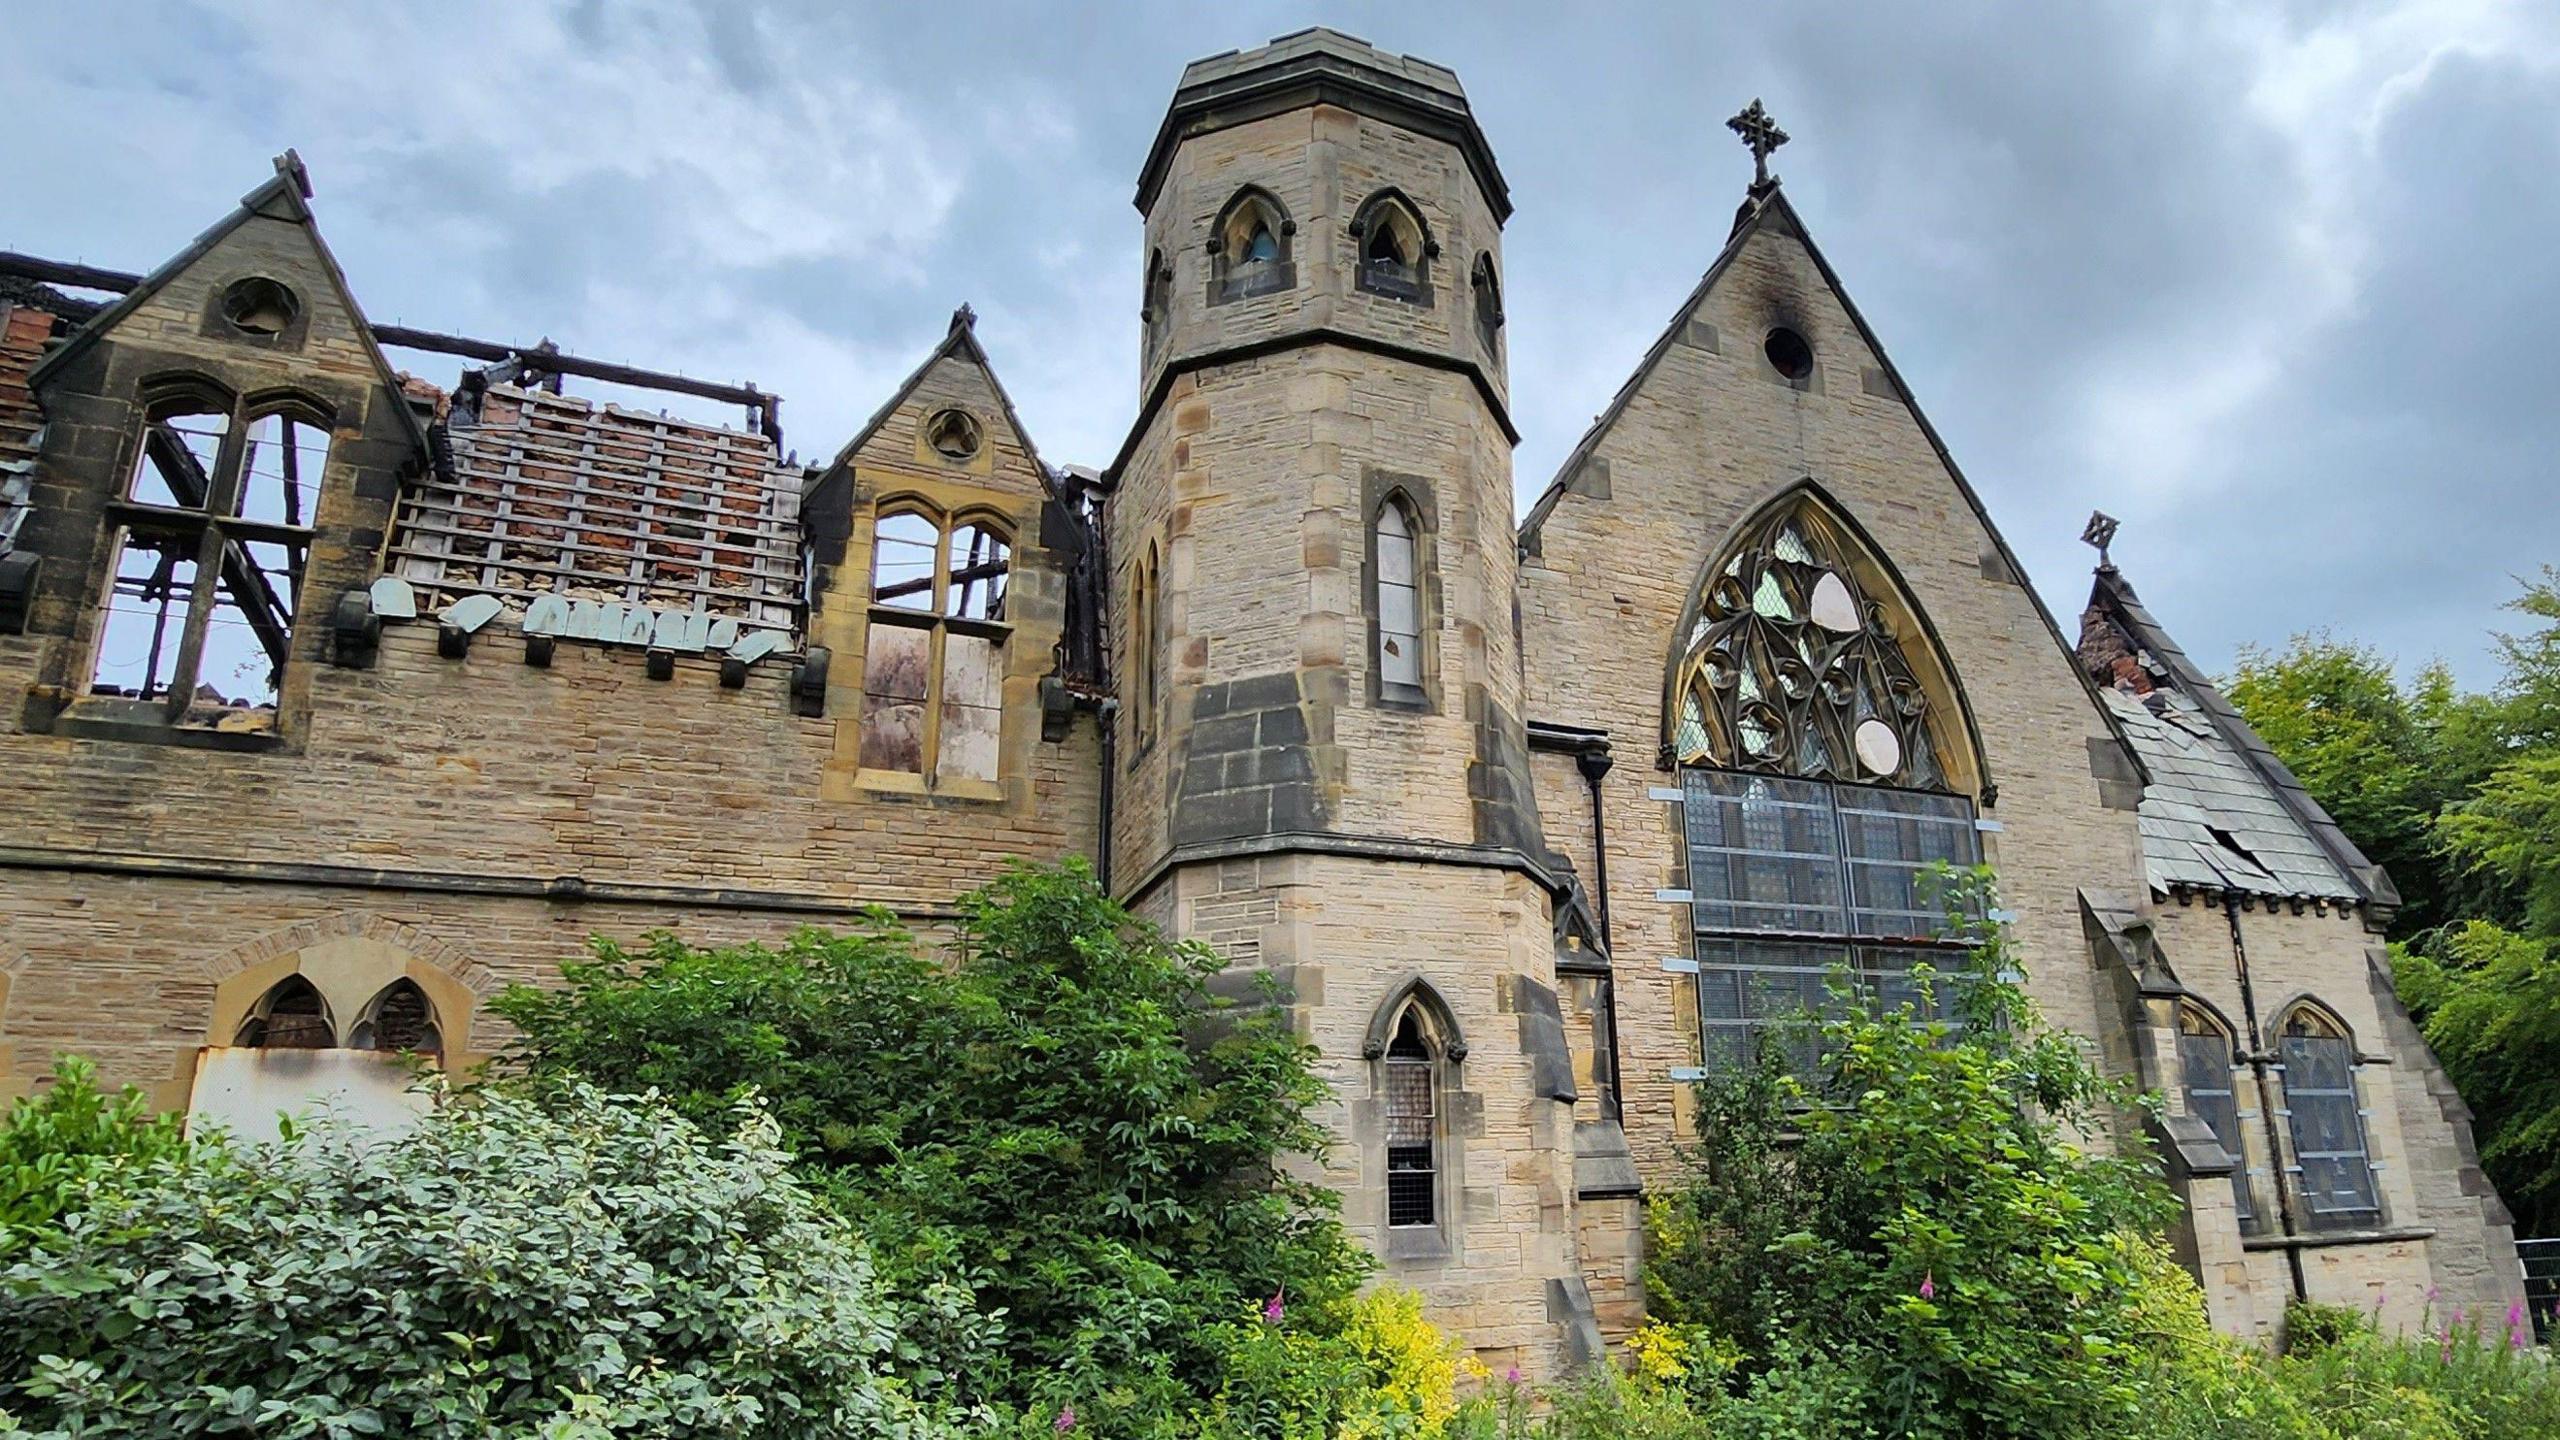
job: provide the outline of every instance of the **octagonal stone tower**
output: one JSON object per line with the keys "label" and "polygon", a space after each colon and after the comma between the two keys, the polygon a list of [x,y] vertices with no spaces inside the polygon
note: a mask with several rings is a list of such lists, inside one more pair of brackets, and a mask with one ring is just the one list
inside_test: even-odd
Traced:
{"label": "octagonal stone tower", "polygon": [[1146,218],[1141,413],[1106,482],[1118,720],[1114,870],[1120,892],[1167,929],[1219,947],[1242,979],[1268,974],[1323,1057],[1338,1142],[1321,1177],[1344,1195],[1346,1220],[1493,1367],[1550,1375],[1598,1347],[1574,1244],[1574,1077],[1555,996],[1554,873],[1530,789],[1523,717],[1499,241],[1510,203],[1490,150],[1451,71],[1314,29],[1188,66],[1143,169],[1135,202]]}

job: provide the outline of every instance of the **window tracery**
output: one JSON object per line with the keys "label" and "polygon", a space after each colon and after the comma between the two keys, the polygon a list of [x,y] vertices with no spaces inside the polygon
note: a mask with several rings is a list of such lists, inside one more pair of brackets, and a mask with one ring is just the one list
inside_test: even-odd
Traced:
{"label": "window tracery", "polygon": [[1702,583],[1672,695],[1678,708],[1671,744],[1677,760],[1779,774],[1936,790],[1951,785],[1939,737],[1943,719],[1905,651],[1907,618],[1891,614],[1863,585],[1852,559],[1858,548],[1835,518],[1813,503],[1780,507],[1746,532]]}

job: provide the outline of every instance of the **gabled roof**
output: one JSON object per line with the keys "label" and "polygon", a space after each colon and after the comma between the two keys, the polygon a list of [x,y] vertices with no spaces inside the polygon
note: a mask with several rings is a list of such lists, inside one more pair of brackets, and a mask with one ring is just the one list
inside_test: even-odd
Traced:
{"label": "gabled roof", "polygon": [[2080,657],[2151,772],[2140,810],[2147,867],[2156,888],[2190,888],[2396,907],[2400,897],[2384,871],[2368,859],[2146,609],[2118,568],[2101,565],[2083,621]]}
{"label": "gabled roof", "polygon": [[974,333],[975,312],[965,303],[953,312],[947,336],[911,373],[840,450],[832,463],[812,479],[812,487],[849,462],[924,383],[937,365],[950,358],[962,358],[973,364],[983,375],[997,399],[1005,419],[1047,491],[1055,492],[1053,476],[1040,457],[1006,390]]}
{"label": "gabled roof", "polygon": [[1775,180],[1753,185],[1737,216],[1727,242],[1638,365],[1557,470],[1518,529],[1524,547],[1564,496],[1568,487],[1681,334],[1690,317],[1713,290],[1753,236],[1765,228],[1792,236],[1802,247],[1922,433],[1941,465],[1997,550],[2009,574],[2014,575],[2061,654],[2081,681],[2101,719],[2124,745],[2138,772],[2144,763],[2114,711],[2100,699],[2098,688],[2082,670],[2073,645],[2027,577],[2026,571],[1946,445],[1918,404],[1883,345]]}
{"label": "gabled roof", "polygon": [[[320,233],[308,202],[312,192],[308,174],[296,152],[289,150],[274,160],[276,175],[243,196],[235,209],[93,316],[36,365],[28,383],[40,388],[61,366],[90,347],[249,220],[261,216],[301,225],[379,378],[396,396],[402,392],[402,381],[382,351],[342,269]],[[425,428],[405,403],[394,407],[422,457],[428,451]]]}

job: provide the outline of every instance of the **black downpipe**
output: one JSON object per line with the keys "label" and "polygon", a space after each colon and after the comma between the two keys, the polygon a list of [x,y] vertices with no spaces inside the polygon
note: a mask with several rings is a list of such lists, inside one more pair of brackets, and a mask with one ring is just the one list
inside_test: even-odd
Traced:
{"label": "black downpipe", "polygon": [[1604,1015],[1609,1031],[1608,1070],[1611,1117],[1623,1123],[1623,1096],[1620,1061],[1621,1036],[1619,1028],[1614,984],[1614,939],[1611,926],[1603,791],[1601,782],[1614,763],[1606,748],[1596,745],[1577,751],[1576,765],[1589,787],[1593,836],[1593,896],[1601,943],[1610,968],[1602,978],[1601,992]]}
{"label": "black downpipe", "polygon": [[[2277,1121],[2277,1109],[2267,1053],[2262,1038],[2240,919],[2238,894],[2226,890],[2223,899],[2246,1029],[2250,1063],[2260,1104],[2260,1118],[2265,1131],[2279,1219],[2288,1241],[2298,1237],[2284,1159],[2286,1153]],[[2309,1298],[2299,1245],[2286,1246],[2293,1297],[2299,1301]]]}

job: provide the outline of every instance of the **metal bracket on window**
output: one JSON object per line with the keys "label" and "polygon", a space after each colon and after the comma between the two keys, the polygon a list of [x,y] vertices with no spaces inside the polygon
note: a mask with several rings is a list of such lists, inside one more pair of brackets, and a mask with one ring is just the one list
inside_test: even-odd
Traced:
{"label": "metal bracket on window", "polygon": [[1663,958],[1660,963],[1663,971],[1674,973],[1701,974],[1700,962],[1694,958],[1673,956]]}
{"label": "metal bracket on window", "polygon": [[1684,792],[1679,787],[1661,786],[1648,787],[1647,796],[1649,801],[1682,802],[1686,799]]}
{"label": "metal bracket on window", "polygon": [[1708,1074],[1703,1067],[1683,1066],[1669,1069],[1669,1077],[1675,1082],[1695,1082],[1704,1080]]}
{"label": "metal bracket on window", "polygon": [[2005,833],[2005,825],[1996,819],[1978,818],[1974,821],[1977,832],[1990,833]]}
{"label": "metal bracket on window", "polygon": [[1687,889],[1657,889],[1654,897],[1658,902],[1670,904],[1690,904],[1695,902],[1692,892]]}
{"label": "metal bracket on window", "polygon": [[2018,917],[2016,911],[1996,908],[1985,911],[1985,918],[1992,923],[2005,924],[2015,923]]}

